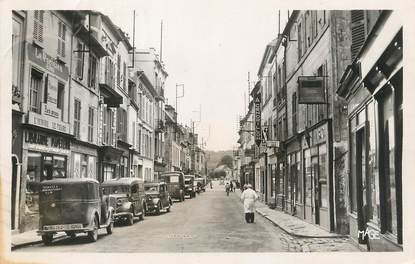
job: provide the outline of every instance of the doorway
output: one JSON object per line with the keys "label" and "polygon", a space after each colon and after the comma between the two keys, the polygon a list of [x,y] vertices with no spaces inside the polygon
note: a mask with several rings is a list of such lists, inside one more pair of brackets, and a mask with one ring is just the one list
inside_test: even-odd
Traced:
{"label": "doorway", "polygon": [[[366,231],[369,214],[369,208],[371,204],[371,197],[370,180],[368,179],[368,175],[366,167],[367,163],[366,132],[364,127],[363,127],[356,131],[356,171],[357,201],[358,227],[358,231]],[[367,244],[367,236],[359,236],[359,243],[363,244]]]}

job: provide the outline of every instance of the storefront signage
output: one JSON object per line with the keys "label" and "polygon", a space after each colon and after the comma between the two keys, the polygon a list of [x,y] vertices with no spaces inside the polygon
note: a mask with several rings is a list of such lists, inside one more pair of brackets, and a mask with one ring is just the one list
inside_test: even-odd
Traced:
{"label": "storefront signage", "polygon": [[52,117],[58,119],[58,120],[61,119],[61,110],[59,108],[52,106],[54,105],[42,103],[42,115],[44,115]]}
{"label": "storefront signage", "polygon": [[262,140],[261,118],[261,101],[260,94],[257,94],[255,98],[254,99],[254,105],[255,123],[255,141],[258,146],[261,144]]}
{"label": "storefront signage", "polygon": [[49,71],[53,73],[66,81],[68,80],[69,76],[69,72],[68,67],[61,63],[55,58],[46,53],[41,49],[31,44],[28,44],[27,47],[29,60]]}
{"label": "storefront signage", "polygon": [[298,104],[324,104],[326,103],[324,83],[324,77],[318,76],[298,76]]}
{"label": "storefront signage", "polygon": [[28,143],[50,147],[69,150],[70,148],[70,140],[59,136],[54,136],[41,133],[33,131],[26,131],[25,136],[25,142]]}
{"label": "storefront signage", "polygon": [[69,124],[63,122],[58,119],[55,118],[45,114],[43,115],[38,114],[34,112],[29,112],[28,120],[28,124],[30,124],[49,129],[57,131],[68,134],[70,133],[69,128]]}

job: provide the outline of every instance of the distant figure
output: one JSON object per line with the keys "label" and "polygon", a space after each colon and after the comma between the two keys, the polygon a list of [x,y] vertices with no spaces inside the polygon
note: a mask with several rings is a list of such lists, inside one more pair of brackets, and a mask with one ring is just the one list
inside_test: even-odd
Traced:
{"label": "distant figure", "polygon": [[233,192],[234,190],[234,186],[232,182],[230,182],[230,191]]}
{"label": "distant figure", "polygon": [[228,183],[226,183],[225,187],[227,195],[228,196],[229,196],[230,186],[230,184]]}
{"label": "distant figure", "polygon": [[210,187],[212,190],[212,181],[210,181]]}
{"label": "distant figure", "polygon": [[254,218],[255,202],[258,198],[258,196],[256,192],[252,189],[252,185],[250,184],[246,184],[248,185],[244,185],[244,190],[241,196],[241,199],[244,205],[245,219],[247,223],[252,223],[254,222]]}

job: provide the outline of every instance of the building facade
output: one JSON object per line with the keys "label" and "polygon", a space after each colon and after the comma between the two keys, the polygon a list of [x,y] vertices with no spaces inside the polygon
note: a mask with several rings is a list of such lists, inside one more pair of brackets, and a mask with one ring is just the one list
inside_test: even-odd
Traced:
{"label": "building facade", "polygon": [[[402,251],[403,236],[402,227],[402,158],[403,98],[403,49],[402,22],[399,17],[399,13],[395,11],[381,11],[357,10],[352,12],[352,44],[353,60],[344,72],[337,91],[339,95],[347,99],[348,125],[349,140],[347,157],[349,172],[347,180],[348,186],[347,200],[348,218],[350,225],[350,237],[362,244],[366,244],[369,250],[377,251],[392,250]],[[378,235],[372,237],[373,232]]]}

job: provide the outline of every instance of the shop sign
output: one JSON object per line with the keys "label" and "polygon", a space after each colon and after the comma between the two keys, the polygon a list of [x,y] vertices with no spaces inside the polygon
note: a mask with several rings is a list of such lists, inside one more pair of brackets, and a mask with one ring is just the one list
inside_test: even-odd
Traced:
{"label": "shop sign", "polygon": [[41,49],[31,44],[28,44],[27,47],[29,60],[36,64],[53,73],[66,81],[69,79],[69,72],[68,67],[61,63],[55,58],[51,56],[45,52]]}
{"label": "shop sign", "polygon": [[[49,115],[41,115],[34,112],[29,112],[28,120],[28,124],[30,124],[41,127],[57,131],[64,133],[69,134],[69,124],[63,122]],[[45,108],[48,109],[49,105]]]}
{"label": "shop sign", "polygon": [[326,103],[324,83],[324,77],[318,76],[298,76],[298,104],[324,104]]}
{"label": "shop sign", "polygon": [[27,144],[29,148],[43,152],[54,152],[68,154],[70,147],[70,140],[63,137],[51,135],[46,134],[34,131],[26,131],[24,139],[25,143]]}
{"label": "shop sign", "polygon": [[254,99],[254,107],[255,113],[254,111],[255,117],[255,141],[258,146],[261,144],[262,140],[261,118],[261,101],[260,94],[257,94],[255,98]]}

